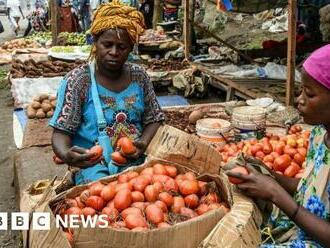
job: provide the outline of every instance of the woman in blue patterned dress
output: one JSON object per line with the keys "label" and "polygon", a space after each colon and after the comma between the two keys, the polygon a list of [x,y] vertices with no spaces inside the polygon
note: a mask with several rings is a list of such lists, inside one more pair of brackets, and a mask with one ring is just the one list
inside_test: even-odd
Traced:
{"label": "woman in blue patterned dress", "polygon": [[[69,73],[63,80],[58,93],[56,110],[50,124],[54,129],[52,143],[55,154],[70,166],[81,169],[75,173],[75,184],[87,183],[117,173],[130,166],[142,163],[144,151],[164,119],[164,115],[158,103],[151,83],[145,71],[138,66],[126,62],[129,54],[138,38],[142,34],[144,25],[143,15],[134,8],[126,6],[115,0],[111,3],[100,6],[96,12],[91,28],[91,33],[94,39],[94,47],[92,51],[92,60],[90,64],[79,67]],[[137,152],[128,158],[131,163],[122,166],[117,166],[111,162],[110,156],[117,141],[123,135],[135,141]],[[88,153],[88,149],[98,143],[103,147],[103,154],[104,160],[97,163],[89,161],[93,155]]]}
{"label": "woman in blue patterned dress", "polygon": [[227,174],[242,179],[246,181],[238,186],[245,194],[254,198],[258,198],[270,201],[280,209],[281,213],[275,218],[271,218],[272,227],[271,232],[276,241],[271,244],[263,244],[262,247],[330,247],[330,45],[327,45],[314,52],[305,62],[303,66],[302,77],[303,84],[301,96],[298,99],[298,108],[307,124],[315,125],[311,132],[305,172],[301,180],[282,176],[276,173],[273,173],[275,180],[258,172],[253,168],[248,165],[249,175],[232,174],[228,172]]}

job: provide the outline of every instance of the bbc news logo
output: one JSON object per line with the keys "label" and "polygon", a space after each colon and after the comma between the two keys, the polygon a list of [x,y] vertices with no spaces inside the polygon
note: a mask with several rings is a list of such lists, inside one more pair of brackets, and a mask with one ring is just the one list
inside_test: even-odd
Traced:
{"label": "bbc news logo", "polygon": [[[31,229],[36,230],[50,230],[50,213],[44,212],[36,212],[32,213],[24,212],[11,212],[11,230],[27,230]],[[55,227],[58,228],[62,227],[67,228],[77,228],[81,227],[86,228],[107,228],[109,225],[109,216],[107,215],[82,216],[76,215],[67,215],[63,216],[59,215],[55,215]],[[9,215],[5,212],[0,212],[0,230],[8,230],[8,221]]]}

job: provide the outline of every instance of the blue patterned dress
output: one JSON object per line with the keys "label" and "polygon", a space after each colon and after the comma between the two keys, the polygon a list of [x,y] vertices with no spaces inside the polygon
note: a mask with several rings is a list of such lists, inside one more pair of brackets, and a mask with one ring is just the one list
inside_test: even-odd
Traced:
{"label": "blue patterned dress", "polygon": [[[310,212],[327,221],[330,222],[330,151],[326,146],[324,142],[324,137],[327,131],[321,126],[317,126],[312,129],[310,139],[310,143],[307,155],[305,173],[298,186],[297,192],[294,199],[302,206]],[[276,244],[265,244],[261,247],[286,247],[299,248],[322,247],[321,245],[314,241],[292,222],[282,212],[278,212],[277,215],[272,216],[270,221],[272,226],[271,235],[276,239]]]}
{"label": "blue patterned dress", "polygon": [[[102,109],[107,123],[106,131],[109,137],[113,148],[117,141],[122,136],[126,136],[133,140],[138,139],[141,135],[145,126],[152,123],[161,122],[166,118],[161,110],[151,83],[144,70],[136,65],[128,64],[131,74],[132,81],[127,88],[118,93],[110,91],[97,83],[97,88],[101,102]],[[76,145],[88,149],[95,145],[99,136],[97,125],[96,114],[91,91],[91,81],[89,67],[85,65],[72,71],[64,78],[58,91],[56,110],[53,117],[50,121],[50,125],[54,128],[72,136],[72,145]],[[79,170],[75,175],[75,184],[81,184],[91,182],[110,175],[109,168],[101,163],[89,168]]]}

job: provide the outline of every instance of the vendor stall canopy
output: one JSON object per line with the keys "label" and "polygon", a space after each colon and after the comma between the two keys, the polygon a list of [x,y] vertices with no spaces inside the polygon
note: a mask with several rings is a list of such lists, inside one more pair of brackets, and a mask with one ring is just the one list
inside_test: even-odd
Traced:
{"label": "vendor stall canopy", "polygon": [[[288,5],[288,0],[234,0],[232,1],[233,7],[232,11],[236,12],[247,13],[256,13],[271,9],[284,7]],[[330,4],[330,0],[298,0],[298,5],[301,6],[313,6],[317,8],[320,8],[327,4]]]}

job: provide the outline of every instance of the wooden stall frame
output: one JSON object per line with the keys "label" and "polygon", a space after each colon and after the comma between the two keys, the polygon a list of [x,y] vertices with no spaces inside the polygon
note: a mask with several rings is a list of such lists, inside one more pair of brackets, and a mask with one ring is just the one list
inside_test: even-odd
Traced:
{"label": "wooden stall frame", "polygon": [[[297,5],[297,0],[288,0],[288,15],[289,21],[288,34],[287,55],[287,71],[286,94],[286,106],[293,105],[294,101],[294,96],[295,74],[295,65],[296,43],[296,37]],[[191,39],[190,34],[188,31],[189,27],[189,23],[195,24],[193,20],[189,18],[189,0],[186,0],[185,0],[184,9],[184,49],[185,59],[189,61],[191,46]],[[235,83],[229,79],[223,80],[223,77],[220,81],[228,85],[232,88],[234,88],[240,91],[241,89],[237,87],[237,83]],[[231,46],[228,46],[228,43],[223,41],[219,36],[217,40],[221,42],[226,46],[236,51],[238,51]],[[244,59],[251,60],[248,56],[240,54]],[[214,78],[214,75],[209,75]],[[213,34],[213,37],[217,36]],[[210,31],[207,32],[211,33]]]}

